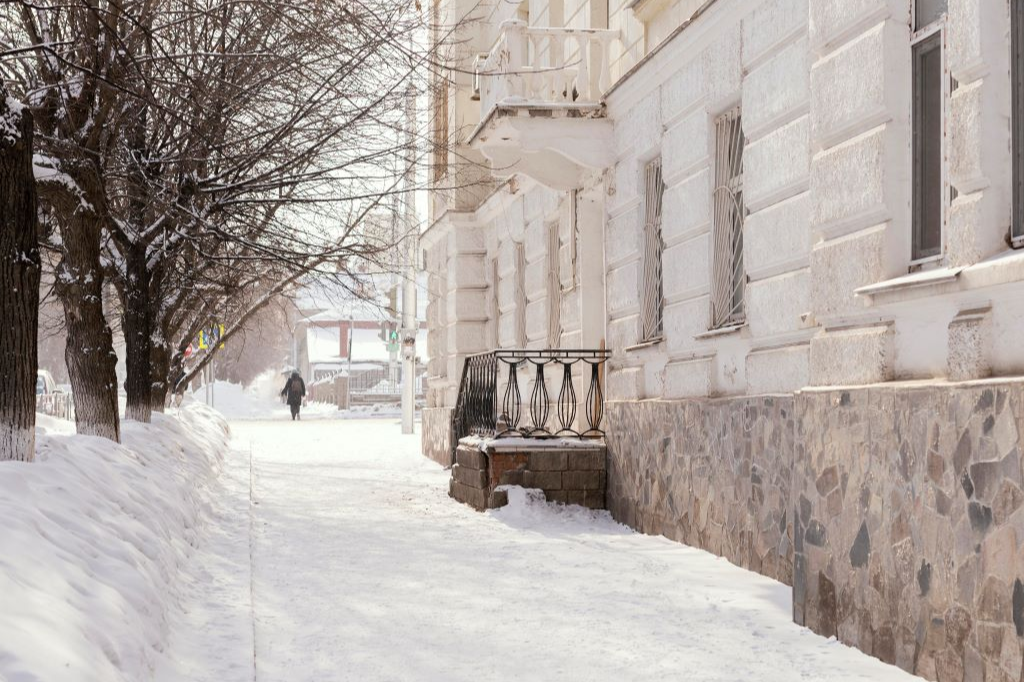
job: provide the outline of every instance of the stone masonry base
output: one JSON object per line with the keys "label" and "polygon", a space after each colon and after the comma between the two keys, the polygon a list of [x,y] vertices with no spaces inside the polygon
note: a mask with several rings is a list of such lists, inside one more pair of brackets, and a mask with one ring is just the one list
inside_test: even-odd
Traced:
{"label": "stone masonry base", "polygon": [[660,534],[724,556],[733,562],[792,585],[794,619],[822,635],[831,636],[908,671],[937,682],[1020,682],[1024,677],[1024,471],[1021,428],[1024,423],[1024,381],[995,380],[960,384],[883,384],[843,390],[805,390],[794,395],[710,400],[614,402],[608,403],[608,507],[615,518],[646,533]]}
{"label": "stone masonry base", "polygon": [[502,507],[507,503],[507,494],[501,486],[519,486],[543,491],[547,500],[564,504],[575,504],[596,509],[605,509],[606,465],[606,449],[603,443],[561,445],[556,441],[539,441],[529,444],[503,445],[501,440],[481,442],[477,439],[464,439],[458,446],[450,484],[450,496],[479,510]]}
{"label": "stone masonry base", "polygon": [[453,409],[448,407],[427,407],[422,410],[421,414],[422,446],[424,454],[431,459],[446,467],[452,466],[451,439],[451,424]]}

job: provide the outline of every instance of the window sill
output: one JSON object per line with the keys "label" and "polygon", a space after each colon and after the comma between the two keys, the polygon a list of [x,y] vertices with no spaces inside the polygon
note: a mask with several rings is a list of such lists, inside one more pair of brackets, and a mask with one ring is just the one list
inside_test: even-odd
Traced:
{"label": "window sill", "polygon": [[1012,283],[1024,283],[1024,251],[1008,250],[968,267],[942,268],[910,274],[860,288],[854,291],[856,295],[868,298],[874,307],[891,303],[910,301],[932,296],[977,290]]}
{"label": "window sill", "polygon": [[729,335],[740,332],[748,326],[746,322],[743,323],[731,325],[712,330],[696,335],[694,338],[698,340],[705,340]]}
{"label": "window sill", "polygon": [[872,297],[883,294],[921,287],[932,287],[955,281],[964,268],[940,268],[920,271],[888,280],[858,288],[854,291],[855,295]]}
{"label": "window sill", "polygon": [[665,341],[664,335],[625,348],[624,352],[631,352],[653,347],[658,345]]}

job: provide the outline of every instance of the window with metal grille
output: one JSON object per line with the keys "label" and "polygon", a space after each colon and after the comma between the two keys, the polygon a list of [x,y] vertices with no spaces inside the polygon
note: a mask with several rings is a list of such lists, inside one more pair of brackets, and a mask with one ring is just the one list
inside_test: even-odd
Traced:
{"label": "window with metal grille", "polygon": [[660,157],[647,163],[644,169],[644,190],[645,208],[643,232],[642,282],[641,323],[642,342],[657,340],[663,336],[663,311],[664,307],[663,286],[663,265],[662,210],[664,191],[664,184],[662,176],[662,163]]}
{"label": "window with metal grille", "polygon": [[[449,96],[449,78],[447,72],[443,70],[435,76],[433,99],[433,153],[434,159],[432,173],[433,184],[442,184],[448,172],[449,158],[448,154],[449,146],[449,109],[450,105]],[[431,4],[431,38],[433,46],[438,46],[442,39],[443,26],[442,28],[441,0],[434,0]]]}
{"label": "window with metal grille", "polygon": [[1014,246],[1024,246],[1024,0],[1011,0],[1012,62],[1012,91],[1013,111],[1012,115],[1013,163],[1013,214],[1011,234]]}
{"label": "window with metal grille", "polygon": [[569,221],[568,251],[566,255],[568,261],[566,270],[561,272],[562,288],[562,293],[573,291],[579,285],[578,268],[578,251],[579,229],[578,218],[580,197],[578,190],[571,190],[570,195],[568,223]]}
{"label": "window with metal grille", "polygon": [[499,261],[498,257],[491,259],[491,285],[490,289],[491,299],[491,318],[492,348],[498,348],[500,344],[500,295],[499,290],[500,284]]}
{"label": "window with metal grille", "polygon": [[442,184],[448,172],[449,128],[449,83],[445,75],[441,74],[437,83],[434,106],[434,155],[433,178],[434,184]]}
{"label": "window with metal grille", "polygon": [[527,306],[526,283],[526,265],[525,248],[523,243],[515,243],[515,289],[516,303],[515,308],[516,320],[516,343],[518,348],[523,349],[527,347],[527,317],[526,310]]}
{"label": "window with metal grille", "polygon": [[711,289],[711,330],[742,324],[746,318],[744,300],[746,279],[743,260],[743,228],[745,217],[743,193],[743,158],[745,139],[742,129],[741,109],[737,107],[716,119],[715,168],[715,183],[713,191],[713,232],[712,236],[713,266]]}
{"label": "window with metal grille", "polygon": [[562,290],[560,272],[560,237],[559,233],[560,227],[559,221],[552,221],[547,225],[549,270],[548,281],[548,348],[556,348],[560,347],[561,331],[561,316]]}

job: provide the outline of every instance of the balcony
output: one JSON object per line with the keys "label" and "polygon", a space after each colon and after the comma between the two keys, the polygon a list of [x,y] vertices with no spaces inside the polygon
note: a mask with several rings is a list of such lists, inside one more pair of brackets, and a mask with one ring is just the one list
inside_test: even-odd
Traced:
{"label": "balcony", "polygon": [[610,49],[620,32],[611,30],[529,27],[523,21],[507,21],[502,24],[499,40],[489,54],[479,60],[476,69],[481,109],[481,122],[471,135],[470,144],[488,159],[496,176],[506,177],[514,173],[523,173],[552,188],[562,190],[579,188],[587,172],[603,170],[612,163],[612,123],[607,119],[601,98],[611,85]]}

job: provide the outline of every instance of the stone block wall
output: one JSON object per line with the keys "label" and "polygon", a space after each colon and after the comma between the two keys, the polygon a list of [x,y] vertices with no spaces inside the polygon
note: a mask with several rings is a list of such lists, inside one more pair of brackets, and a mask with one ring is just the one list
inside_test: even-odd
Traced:
{"label": "stone block wall", "polygon": [[1024,383],[993,382],[955,386],[889,387],[803,392],[798,398],[799,429],[794,470],[795,549],[794,619],[825,636],[831,636],[930,680],[1021,680],[1024,644],[1024,508],[1020,432],[1024,417]]}
{"label": "stone block wall", "polygon": [[725,400],[611,402],[607,404],[609,468],[608,475],[608,508],[618,520],[645,533],[661,535],[717,554],[740,566],[791,584],[793,544],[790,508],[792,460],[795,444],[794,399],[790,397],[762,397]]}
{"label": "stone block wall", "polygon": [[451,419],[454,408],[446,407],[425,407],[421,413],[421,434],[423,453],[431,459],[446,467],[452,465],[451,438]]}
{"label": "stone block wall", "polygon": [[554,442],[539,441],[530,445],[502,446],[500,440],[483,443],[475,439],[465,439],[458,445],[450,486],[450,496],[479,510],[504,506],[507,502],[507,496],[501,486],[516,486],[542,490],[549,502],[580,505],[595,509],[605,509],[606,469],[606,450],[604,444],[560,446]]}
{"label": "stone block wall", "polygon": [[930,680],[963,682],[1024,679],[1024,466],[1020,436],[1024,421],[1024,381],[990,380],[984,382],[874,385],[851,389],[808,389],[791,396],[704,400],[609,402],[608,407],[608,507],[615,518],[643,532],[662,535],[715,553],[737,564],[793,586],[794,621]]}

